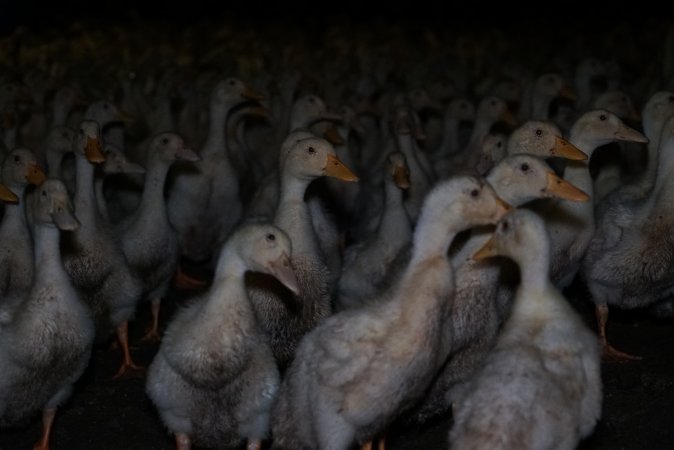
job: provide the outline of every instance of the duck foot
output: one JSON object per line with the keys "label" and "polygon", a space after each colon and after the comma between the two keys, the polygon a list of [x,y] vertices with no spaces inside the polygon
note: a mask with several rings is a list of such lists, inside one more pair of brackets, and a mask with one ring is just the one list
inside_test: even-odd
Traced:
{"label": "duck foot", "polygon": [[609,362],[627,362],[632,361],[641,360],[644,359],[640,356],[629,354],[616,349],[607,343],[603,345],[602,352],[602,360]]}
{"label": "duck foot", "polygon": [[123,362],[117,372],[113,377],[113,380],[121,378],[127,379],[138,378],[142,378],[145,374],[146,369],[131,362]]}

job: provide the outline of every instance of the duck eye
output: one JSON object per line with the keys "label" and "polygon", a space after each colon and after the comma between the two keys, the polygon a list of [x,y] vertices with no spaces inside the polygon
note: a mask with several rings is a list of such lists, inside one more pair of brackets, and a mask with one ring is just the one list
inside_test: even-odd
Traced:
{"label": "duck eye", "polygon": [[503,144],[501,141],[499,141],[496,146],[498,147],[496,148],[501,148]]}
{"label": "duck eye", "polygon": [[520,167],[521,167],[521,170],[525,172],[529,170],[529,166],[528,163],[522,163]]}
{"label": "duck eye", "polygon": [[46,190],[42,190],[41,193],[42,196],[45,197],[47,196],[47,194]]}
{"label": "duck eye", "polygon": [[310,103],[315,103],[315,101],[316,101],[314,97],[309,97],[308,100]]}
{"label": "duck eye", "polygon": [[542,131],[541,129],[536,129],[535,133],[537,136],[541,136],[543,132]]}
{"label": "duck eye", "polygon": [[490,103],[491,106],[496,106],[497,102],[495,100],[491,100]]}
{"label": "duck eye", "polygon": [[315,153],[315,149],[312,147],[308,147],[307,151],[309,154],[313,154]]}
{"label": "duck eye", "polygon": [[600,120],[603,121],[607,120],[607,116],[604,114],[603,114],[599,116]]}
{"label": "duck eye", "polygon": [[479,190],[477,189],[473,189],[470,193],[471,197],[475,197],[474,198],[478,196],[479,194]]}
{"label": "duck eye", "polygon": [[162,140],[162,144],[166,145],[166,143],[167,145],[169,141],[167,137],[164,137]]}
{"label": "duck eye", "polygon": [[79,130],[79,134],[82,135],[84,134],[84,130],[80,128]]}
{"label": "duck eye", "polygon": [[16,155],[14,157],[14,162],[18,164],[21,160],[20,156]]}
{"label": "duck eye", "polygon": [[267,240],[270,241],[274,241],[276,238],[274,234],[273,233],[269,233],[266,237]]}
{"label": "duck eye", "polygon": [[234,86],[235,85],[235,81],[233,80],[229,80],[228,84],[231,86]]}
{"label": "duck eye", "polygon": [[508,221],[505,221],[501,223],[501,227],[502,231],[507,231],[509,229],[509,225]]}

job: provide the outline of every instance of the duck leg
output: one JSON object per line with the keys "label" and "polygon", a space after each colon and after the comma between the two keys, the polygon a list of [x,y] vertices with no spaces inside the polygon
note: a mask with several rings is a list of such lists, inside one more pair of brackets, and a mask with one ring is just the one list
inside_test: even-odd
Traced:
{"label": "duck leg", "polygon": [[608,305],[605,303],[600,303],[595,306],[595,311],[602,348],[602,359],[609,361],[623,362],[643,359],[639,356],[633,355],[618,350],[610,345],[606,336],[606,326],[608,318]]}
{"label": "duck leg", "polygon": [[175,433],[176,450],[190,450],[191,448],[191,441],[189,436],[185,433]]}
{"label": "duck leg", "polygon": [[160,308],[161,298],[154,298],[151,302],[151,306],[152,322],[150,326],[146,331],[144,335],[141,340],[146,341],[158,342],[161,338],[158,331],[159,323],[159,314]]}
{"label": "duck leg", "polygon": [[261,450],[262,448],[262,444],[260,440],[256,439],[249,439],[247,443],[246,450]]}
{"label": "duck leg", "polygon": [[143,371],[144,368],[135,364],[132,359],[131,356],[128,343],[128,321],[123,321],[117,328],[117,337],[121,348],[123,352],[123,361],[119,369],[113,378],[116,379],[124,375],[126,375],[129,370],[134,371]]}
{"label": "duck leg", "polygon": [[[377,450],[385,450],[385,436],[381,436],[377,438],[376,437],[377,445]],[[373,440],[372,440],[363,444],[360,448],[360,450],[372,450],[373,444]]]}
{"label": "duck leg", "polygon": [[49,445],[51,430],[56,411],[56,408],[47,408],[43,410],[42,421],[42,435],[40,441],[34,445],[33,450],[49,450]]}

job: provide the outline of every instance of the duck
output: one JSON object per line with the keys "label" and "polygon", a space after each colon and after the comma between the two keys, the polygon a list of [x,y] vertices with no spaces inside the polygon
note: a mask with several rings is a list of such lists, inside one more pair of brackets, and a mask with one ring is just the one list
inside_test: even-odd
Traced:
{"label": "duck", "polygon": [[[435,378],[424,398],[405,418],[411,423],[424,423],[449,411],[454,400],[454,391],[477,371],[495,342],[499,331],[511,307],[513,295],[503,284],[510,272],[503,272],[511,268],[501,260],[489,261],[474,261],[471,256],[486,243],[493,230],[493,226],[473,227],[469,235],[461,247],[451,249],[450,256],[455,271],[456,285],[453,304],[446,326],[452,330],[453,342],[446,362]],[[515,208],[533,201],[545,199],[563,199],[567,201],[588,201],[589,196],[557,175],[541,156],[523,153],[506,156],[486,175],[486,180],[503,200]]]}
{"label": "duck", "polygon": [[384,205],[377,229],[369,238],[353,244],[346,248],[342,270],[339,276],[335,305],[337,311],[348,308],[359,306],[362,300],[371,297],[379,289],[383,279],[397,253],[407,244],[411,242],[413,227],[412,222],[404,206],[403,199],[404,192],[410,185],[408,168],[405,156],[402,152],[396,151],[389,154],[386,167],[387,175],[384,179],[384,194],[382,200]]}
{"label": "duck", "polygon": [[273,352],[282,373],[292,360],[297,344],[303,335],[333,312],[333,295],[331,283],[333,279],[324,256],[320,249],[318,237],[305,196],[307,188],[312,181],[322,176],[330,176],[349,182],[358,182],[358,177],[336,157],[333,145],[306,129],[299,129],[289,134],[281,148],[279,157],[280,177],[279,200],[272,222],[286,232],[292,241],[293,249],[291,263],[299,284],[299,294],[295,295],[262,274],[248,273],[246,283],[258,320],[269,335]]}
{"label": "duck", "polygon": [[[117,201],[116,196],[109,195],[106,189],[106,184],[116,181],[115,176],[121,174],[141,176],[145,174],[145,168],[141,165],[132,161],[126,156],[125,152],[114,144],[103,144],[103,153],[106,160],[102,163],[100,173],[96,175],[94,182],[97,204],[99,213],[104,220],[112,224],[119,222],[120,218],[111,213],[108,204],[109,201]],[[116,204],[118,210],[121,207]]]}
{"label": "duck", "polygon": [[241,79],[230,77],[217,82],[211,93],[210,102],[208,135],[198,151],[199,161],[174,164],[168,174],[167,183],[168,196],[167,205],[170,222],[178,234],[181,257],[192,263],[212,265],[212,256],[217,254],[216,244],[223,241],[231,230],[241,220],[243,207],[240,194],[240,180],[228,156],[225,129],[227,118],[232,109],[245,102],[254,102],[262,98],[262,94]]}
{"label": "duck", "polygon": [[453,270],[447,252],[455,235],[468,227],[496,222],[509,208],[486,182],[474,176],[457,176],[438,184],[429,192],[414,231],[412,257],[410,263],[394,285],[381,294],[384,298],[361,307],[344,310],[327,317],[302,339],[295,356],[283,379],[272,414],[272,449],[329,448],[335,450],[348,449],[355,443],[366,446],[383,434],[391,423],[422,396],[442,363],[451,345],[452,337],[444,325],[451,309],[454,286]]}
{"label": "duck", "polygon": [[472,101],[466,97],[458,97],[451,100],[447,105],[444,112],[442,135],[441,142],[435,149],[431,151],[430,157],[433,163],[436,176],[440,179],[448,177],[451,172],[452,167],[448,167],[447,163],[452,161],[452,156],[458,152],[462,147],[461,133],[463,124],[472,124],[476,116],[476,108]]}
{"label": "duck", "polygon": [[492,130],[497,123],[503,123],[510,127],[515,127],[517,123],[506,102],[502,99],[493,95],[489,95],[482,98],[477,105],[474,123],[468,143],[446,163],[449,168],[448,176],[467,170],[473,170],[478,164],[485,138]]}
{"label": "duck", "polygon": [[101,164],[105,159],[102,149],[99,123],[91,120],[82,120],[73,145],[76,169],[76,190],[73,200],[76,215],[81,225],[77,229],[65,234],[61,240],[61,251],[65,269],[82,299],[91,310],[95,319],[97,344],[105,342],[113,330],[116,335],[124,358],[114,378],[137,374],[142,368],[134,363],[128,345],[128,322],[132,317],[142,293],[142,283],[132,272],[121,248],[108,223],[101,218],[98,210],[94,184],[95,164]]}
{"label": "duck", "polygon": [[600,346],[596,334],[591,331],[580,316],[550,278],[550,247],[544,219],[528,209],[516,208],[499,220],[491,239],[472,256],[477,260],[498,256],[507,257],[520,267],[521,278],[512,309],[492,349],[477,373],[465,382],[453,407],[451,428],[448,434],[449,449],[480,448],[521,449],[576,449],[582,439],[590,435],[600,419],[602,410],[602,391]]}
{"label": "duck", "polygon": [[27,208],[25,207],[26,193],[30,186],[37,186],[45,180],[46,176],[42,168],[38,165],[36,156],[32,151],[26,148],[16,148],[8,154],[2,164],[2,182],[13,192],[17,193],[18,199],[16,203],[5,202],[4,212],[0,224],[0,242],[4,242],[0,248],[0,298],[16,295],[20,295],[30,287],[33,281],[33,274],[34,270],[32,234],[29,228]]}
{"label": "duck", "polygon": [[[646,144],[640,143],[628,143],[623,141],[612,144],[620,147],[618,153],[609,148],[595,153],[595,157],[590,167],[594,180],[594,201],[596,205],[610,192],[621,185],[633,182],[636,175],[641,173],[644,169]],[[634,106],[631,98],[624,90],[609,90],[597,96],[592,105],[594,109],[605,109],[615,114],[628,125],[640,129],[641,118]],[[608,155],[602,158],[604,154]]]}
{"label": "duck", "polygon": [[[0,427],[20,426],[42,414],[42,435],[33,448],[37,450],[48,450],[51,431],[58,407],[69,399],[76,383],[81,377],[90,361],[95,333],[94,325],[90,310],[82,301],[65,270],[60,256],[59,241],[63,234],[75,230],[80,224],[73,213],[67,190],[61,181],[56,179],[47,179],[37,188],[30,207],[34,221],[33,231],[34,243],[32,249],[35,260],[35,275],[28,289],[20,293],[13,299],[0,305],[0,364],[3,368],[0,374]],[[5,190],[0,189],[0,197]]]}
{"label": "duck", "polygon": [[163,423],[174,436],[177,450],[190,450],[192,444],[212,448],[237,448],[245,442],[246,448],[260,450],[263,441],[270,435],[270,412],[281,381],[280,375],[266,335],[256,318],[245,284],[245,273],[252,271],[261,272],[274,277],[291,292],[299,294],[299,285],[291,266],[292,241],[283,230],[269,223],[238,225],[221,249],[213,280],[207,291],[191,300],[172,317],[160,346],[148,369],[145,388]]}
{"label": "duck", "polygon": [[[594,201],[588,202],[558,202],[534,203],[529,206],[545,218],[551,241],[551,275],[560,290],[570,286],[576,277],[582,259],[595,231],[595,211]],[[588,160],[567,161],[564,170],[564,179],[581,189],[592,198],[593,194],[593,180],[589,171],[589,160],[598,147],[614,141],[647,142],[647,138],[640,132],[628,126],[616,115],[606,110],[599,109],[585,112],[574,123],[571,129],[568,141],[587,155]]]}
{"label": "duck", "polygon": [[115,226],[115,234],[121,243],[123,253],[131,270],[143,285],[142,298],[150,300],[152,309],[152,324],[144,338],[158,340],[159,336],[158,328],[160,301],[169,292],[179,259],[179,246],[177,233],[169,221],[164,194],[166,177],[172,165],[177,161],[198,162],[200,157],[186,146],[182,137],[173,132],[164,132],[153,136],[148,145],[144,186],[140,202],[134,213]]}
{"label": "duck", "polygon": [[674,288],[673,284],[674,262],[671,256],[674,252],[671,229],[674,224],[674,211],[672,207],[672,188],[671,183],[674,164],[674,113],[663,125],[659,140],[658,159],[655,164],[656,174],[653,186],[645,196],[630,198],[626,196],[620,201],[605,204],[605,208],[598,212],[597,226],[582,262],[582,275],[594,306],[599,335],[601,339],[604,359],[611,361],[631,361],[641,357],[617,349],[609,342],[606,331],[610,307],[628,310],[643,308],[663,302],[669,302]]}

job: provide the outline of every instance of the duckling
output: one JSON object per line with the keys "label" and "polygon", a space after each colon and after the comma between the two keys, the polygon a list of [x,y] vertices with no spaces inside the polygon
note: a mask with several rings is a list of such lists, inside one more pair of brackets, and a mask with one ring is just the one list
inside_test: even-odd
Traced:
{"label": "duckling", "polygon": [[191,300],[186,307],[178,311],[169,324],[158,352],[149,367],[146,382],[146,392],[156,407],[163,422],[174,436],[177,450],[189,450],[193,444],[210,448],[234,448],[247,441],[247,449],[261,450],[261,443],[269,434],[270,410],[280,383],[280,376],[265,333],[258,323],[246,291],[244,276],[247,271],[258,271],[273,276],[294,294],[299,293],[299,286],[290,265],[292,246],[290,239],[283,230],[270,224],[246,224],[235,229],[221,249],[213,281],[206,293]]}
{"label": "duckling", "polygon": [[309,208],[304,198],[308,185],[319,176],[330,176],[347,181],[358,181],[357,177],[336,157],[332,144],[307,130],[297,130],[288,135],[280,151],[281,182],[280,195],[273,222],[287,233],[292,241],[293,249],[291,263],[298,280],[300,290],[296,296],[263,274],[249,273],[246,280],[250,296],[258,318],[270,337],[272,349],[282,372],[293,358],[297,344],[303,335],[332,312],[333,304],[330,273],[324,257],[321,251]]}
{"label": "duckling", "polygon": [[294,449],[329,448],[335,450],[350,448],[354,443],[365,444],[384,432],[387,426],[421,397],[444,360],[451,345],[452,337],[445,324],[451,309],[454,286],[453,270],[446,253],[456,233],[471,226],[494,222],[509,209],[489,185],[474,177],[462,176],[441,182],[428,194],[414,232],[412,260],[402,275],[380,300],[360,308],[348,309],[330,316],[305,335],[285,376],[272,415],[273,448]]}
{"label": "duckling", "polygon": [[597,338],[549,278],[550,252],[549,240],[543,219],[531,211],[524,209],[515,209],[500,220],[492,237],[473,257],[477,260],[499,255],[512,259],[520,266],[521,279],[510,315],[499,334],[496,344],[477,373],[466,382],[453,409],[453,423],[449,435],[449,447],[453,449],[482,448],[521,449],[575,449],[581,440],[591,434],[601,415],[602,392],[600,348]]}
{"label": "duckling", "polygon": [[18,148],[13,150],[6,156],[2,166],[2,180],[9,189],[17,193],[19,198],[17,203],[6,203],[0,226],[0,273],[0,298],[15,295],[21,295],[32,285],[34,265],[32,236],[29,227],[25,205],[26,192],[29,187],[41,184],[46,178],[44,173],[38,164],[33,152],[25,148]]}
{"label": "duckling", "polygon": [[111,327],[115,330],[123,355],[123,361],[115,377],[141,368],[132,361],[128,345],[128,321],[133,315],[142,291],[141,281],[131,272],[121,247],[115,238],[109,226],[100,216],[97,205],[94,186],[94,165],[104,162],[100,139],[100,128],[97,122],[85,119],[80,125],[73,147],[75,153],[76,173],[76,190],[73,203],[77,217],[80,222],[78,229],[65,234],[61,242],[61,249],[65,268],[83,301],[91,308],[95,319],[98,341],[108,340]]}
{"label": "duckling", "polygon": [[[14,299],[0,306],[0,414],[0,427],[22,424],[42,412],[42,437],[33,447],[37,450],[48,450],[51,430],[57,408],[70,398],[74,384],[81,376],[89,362],[95,333],[93,321],[88,307],[83,303],[64,268],[60,255],[59,241],[62,234],[76,229],[80,225],[72,212],[67,190],[61,181],[49,178],[39,186],[30,206],[34,220],[34,241],[35,275],[29,288]],[[2,310],[9,304],[15,307]]]}

